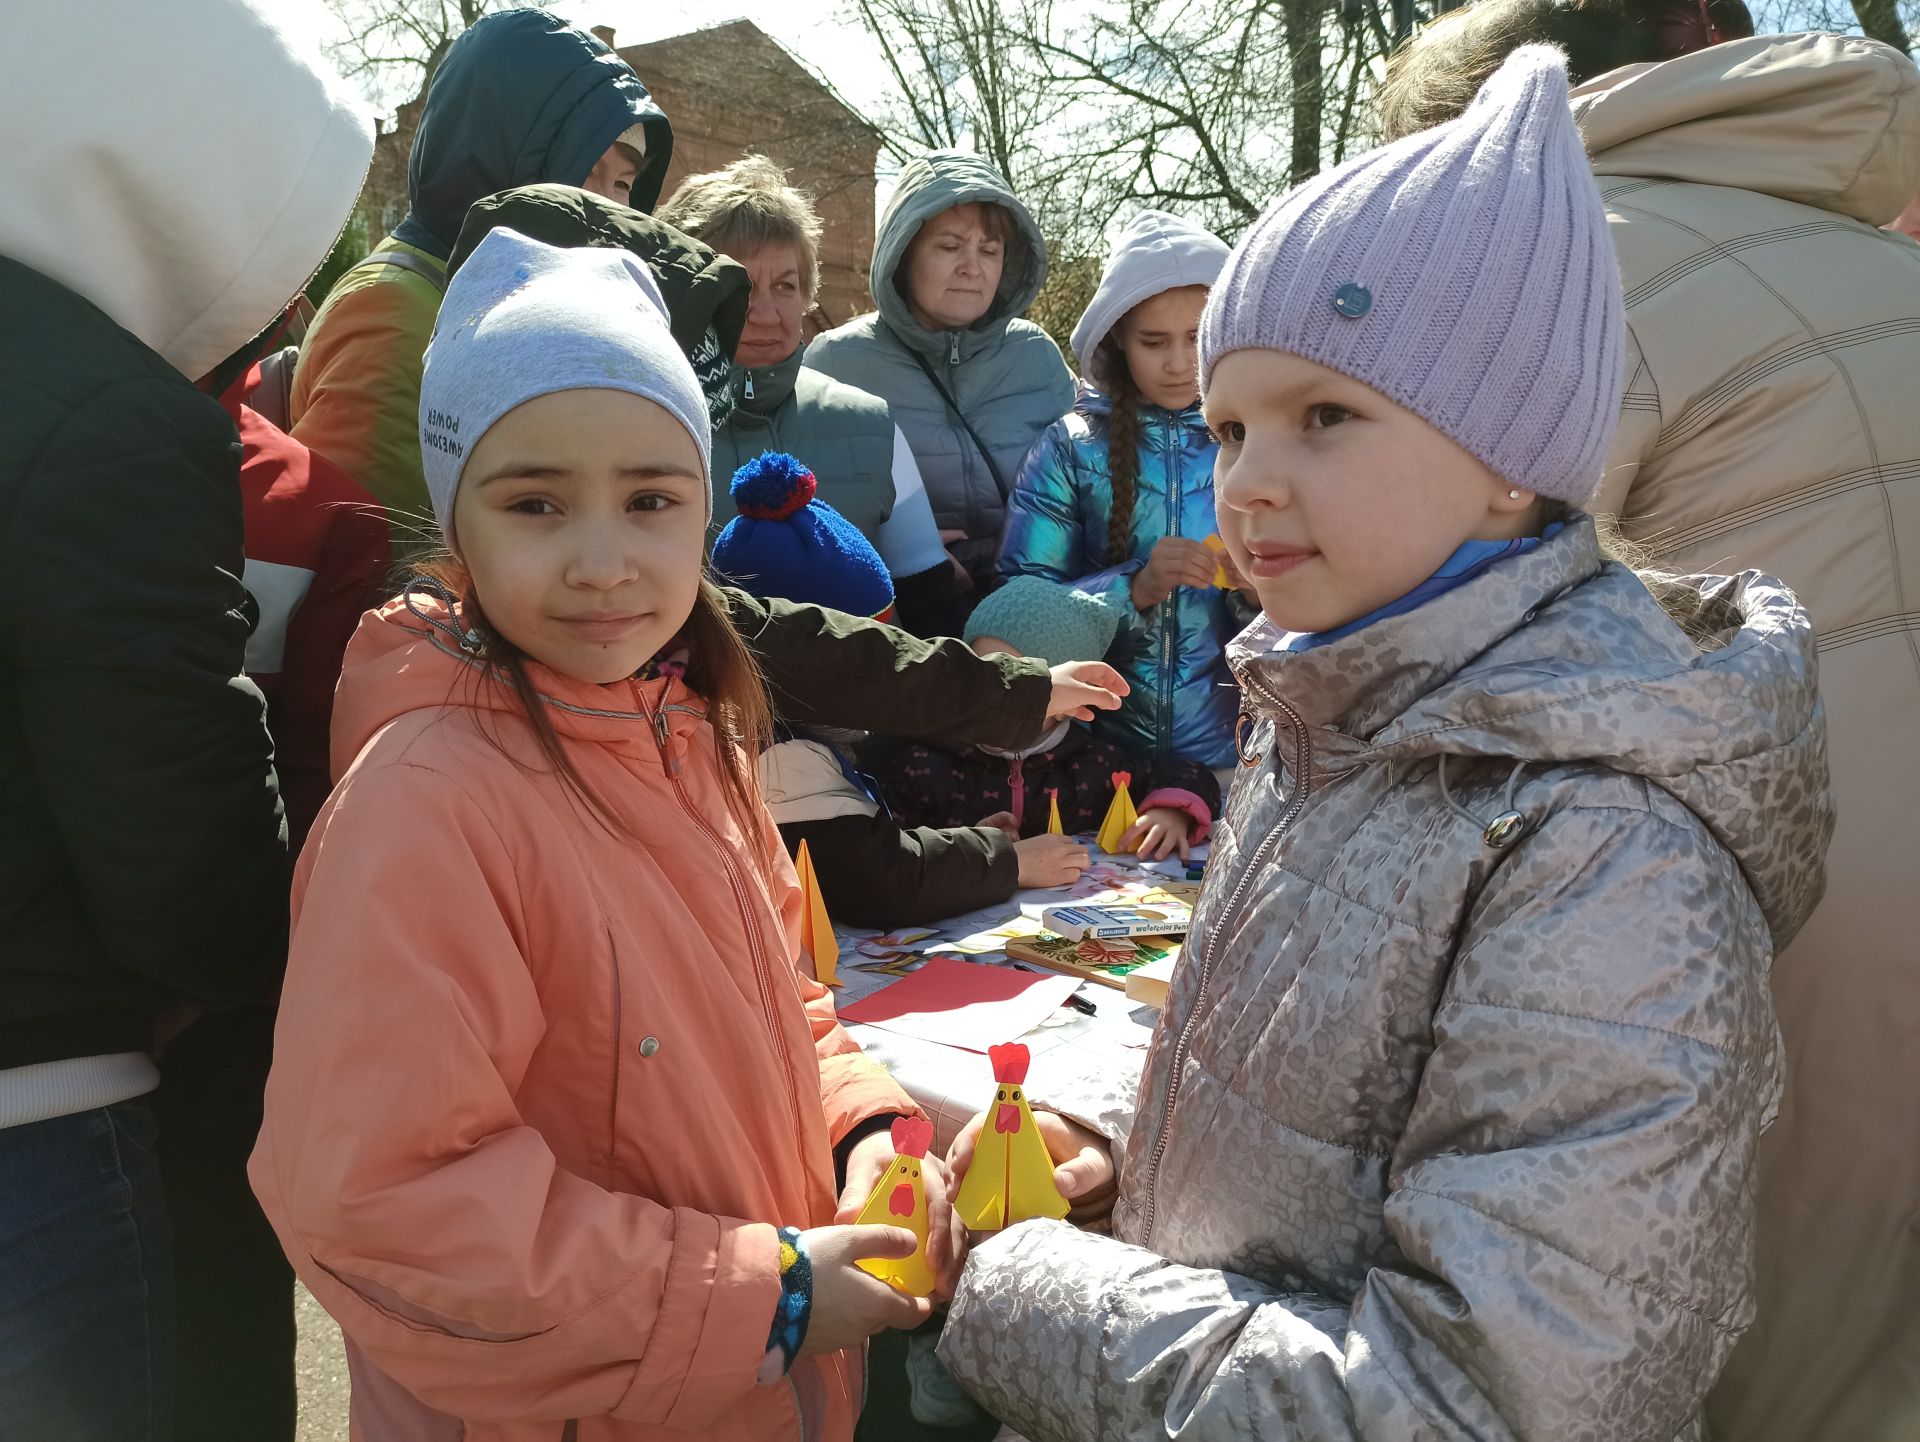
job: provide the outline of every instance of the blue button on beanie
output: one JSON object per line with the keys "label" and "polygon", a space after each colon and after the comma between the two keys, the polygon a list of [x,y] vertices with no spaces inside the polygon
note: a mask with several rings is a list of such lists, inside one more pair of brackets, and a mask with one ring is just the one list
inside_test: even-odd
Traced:
{"label": "blue button on beanie", "polygon": [[1551,47],[1530,46],[1511,54],[1462,116],[1331,169],[1277,200],[1236,245],[1209,299],[1199,334],[1202,390],[1223,356],[1244,348],[1285,350],[1359,380],[1427,421],[1512,484],[1577,505],[1586,504],[1598,484],[1615,429],[1622,390],[1625,327],[1621,285],[1602,203],[1570,111],[1565,58]]}
{"label": "blue button on beanie", "polygon": [[721,531],[712,551],[713,567],[733,584],[756,595],[818,605],[864,617],[887,618],[895,601],[892,581],[879,554],[858,529],[828,504],[815,498],[816,478],[799,460],[784,452],[766,452],[736,470],[729,491],[740,514]]}

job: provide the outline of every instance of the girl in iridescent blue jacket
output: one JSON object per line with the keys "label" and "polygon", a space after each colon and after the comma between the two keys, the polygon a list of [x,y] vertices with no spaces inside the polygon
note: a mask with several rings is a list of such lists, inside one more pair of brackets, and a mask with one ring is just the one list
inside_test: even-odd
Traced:
{"label": "girl in iridescent blue jacket", "polygon": [[1223,242],[1180,218],[1150,211],[1139,215],[1115,243],[1096,294],[1072,335],[1085,385],[1073,411],[1047,429],[1029,451],[1011,497],[998,563],[1002,576],[1034,575],[1100,596],[1123,618],[1113,661],[1133,687],[1120,711],[1101,716],[1095,731],[1132,750],[1219,768],[1231,766],[1239,696],[1224,660],[1225,645],[1253,614],[1231,589],[1215,586],[1219,559],[1204,543],[1216,534],[1212,469],[1216,450],[1199,409],[1195,338],[1201,308],[1228,252]]}

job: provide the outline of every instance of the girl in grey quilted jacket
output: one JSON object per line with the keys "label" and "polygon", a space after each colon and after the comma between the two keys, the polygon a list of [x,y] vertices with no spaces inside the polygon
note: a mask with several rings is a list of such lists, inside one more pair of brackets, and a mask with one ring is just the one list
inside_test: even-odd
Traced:
{"label": "girl in grey quilted jacket", "polygon": [[[1283,197],[1235,249],[1202,321],[1205,412],[1222,444],[1216,477],[1222,538],[1266,613],[1228,653],[1244,691],[1239,770],[1184,958],[1133,1100],[1036,1097],[1105,1131],[1120,1159],[1111,1237],[1029,1222],[978,1247],[958,1292],[940,1354],[973,1395],[1035,1442],[1121,1438],[1653,1442],[1697,1435],[1699,1402],[1749,1318],[1753,1153],[1782,1081],[1767,969],[1819,896],[1831,822],[1812,636],[1804,611],[1780,584],[1757,574],[1663,580],[1661,594],[1605,554],[1582,504],[1597,484],[1619,399],[1622,310],[1602,209],[1572,125],[1558,52],[1517,51],[1461,119],[1363,157]],[[1097,1179],[1082,1158],[1059,1173],[1071,1191]]]}

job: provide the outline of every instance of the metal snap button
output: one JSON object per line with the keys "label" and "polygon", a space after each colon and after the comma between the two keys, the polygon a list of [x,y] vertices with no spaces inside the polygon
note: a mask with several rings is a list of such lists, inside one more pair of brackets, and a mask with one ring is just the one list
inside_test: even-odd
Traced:
{"label": "metal snap button", "polygon": [[1374,301],[1370,289],[1356,283],[1348,283],[1338,288],[1333,298],[1334,309],[1342,316],[1352,319],[1364,318],[1370,311]]}
{"label": "metal snap button", "polygon": [[1508,811],[1496,817],[1486,828],[1483,835],[1485,844],[1496,849],[1504,849],[1517,840],[1525,828],[1525,817],[1517,811]]}
{"label": "metal snap button", "polygon": [[641,1040],[638,1046],[639,1055],[644,1058],[651,1058],[657,1053],[660,1047],[660,1043],[657,1037],[649,1035]]}

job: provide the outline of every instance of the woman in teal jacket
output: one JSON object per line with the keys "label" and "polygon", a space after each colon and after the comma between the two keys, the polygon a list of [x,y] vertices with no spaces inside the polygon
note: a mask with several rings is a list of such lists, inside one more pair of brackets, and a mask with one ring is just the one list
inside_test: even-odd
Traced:
{"label": "woman in teal jacket", "polygon": [[1035,575],[1099,595],[1122,614],[1120,650],[1113,659],[1133,688],[1119,712],[1101,717],[1095,728],[1130,749],[1222,768],[1231,766],[1239,695],[1224,660],[1224,646],[1251,615],[1230,590],[1214,586],[1219,561],[1203,543],[1216,532],[1212,468],[1217,449],[1200,414],[1194,336],[1205,295],[1228,253],[1225,244],[1189,222],[1158,212],[1144,212],[1117,240],[1093,301],[1075,329],[1073,344],[1088,385],[1071,412],[1044,431],[1027,456],[1011,495],[998,565],[1002,576]]}

